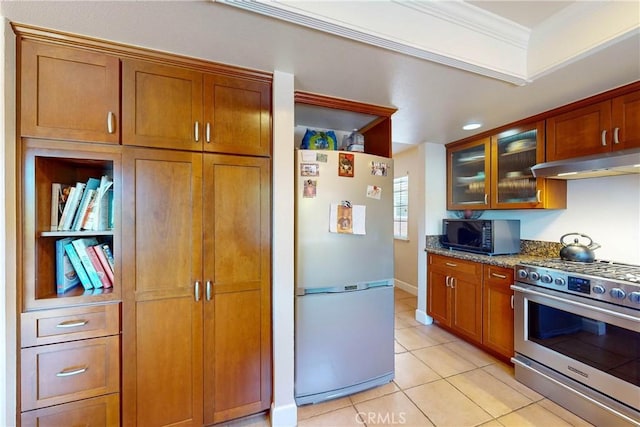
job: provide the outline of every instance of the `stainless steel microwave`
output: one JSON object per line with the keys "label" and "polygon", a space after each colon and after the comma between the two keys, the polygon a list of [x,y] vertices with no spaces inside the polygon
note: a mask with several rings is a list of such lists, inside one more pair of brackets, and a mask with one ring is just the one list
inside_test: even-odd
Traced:
{"label": "stainless steel microwave", "polygon": [[489,255],[510,254],[516,254],[520,252],[520,221],[516,220],[486,219],[488,220],[474,219],[443,219],[443,230],[440,241],[444,247]]}

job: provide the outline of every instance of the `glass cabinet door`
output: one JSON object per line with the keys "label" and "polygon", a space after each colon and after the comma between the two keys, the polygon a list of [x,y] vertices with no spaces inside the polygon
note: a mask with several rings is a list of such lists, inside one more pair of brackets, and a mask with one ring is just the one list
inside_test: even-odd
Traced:
{"label": "glass cabinet door", "polygon": [[493,206],[506,205],[514,205],[508,207],[533,207],[541,203],[540,197],[541,185],[531,172],[531,167],[538,163],[543,161],[543,152],[544,130],[542,126],[534,126],[505,132],[493,138],[492,150],[493,166],[491,201]]}
{"label": "glass cabinet door", "polygon": [[449,197],[449,209],[459,209],[484,208],[488,207],[489,202],[488,198],[490,139],[485,138],[469,144],[451,149],[448,156]]}

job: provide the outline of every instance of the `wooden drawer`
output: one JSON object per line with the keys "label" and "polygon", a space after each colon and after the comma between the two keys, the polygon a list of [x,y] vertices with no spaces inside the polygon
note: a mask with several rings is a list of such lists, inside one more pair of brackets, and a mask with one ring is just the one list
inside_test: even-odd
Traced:
{"label": "wooden drawer", "polygon": [[102,305],[49,310],[21,313],[21,347],[27,347],[85,339],[118,334],[120,329],[119,303]]}
{"label": "wooden drawer", "polygon": [[476,278],[480,279],[482,275],[482,264],[477,262],[433,254],[429,254],[429,267],[443,271],[448,275],[457,277],[468,276],[468,278]]}
{"label": "wooden drawer", "polygon": [[120,425],[119,417],[119,394],[116,393],[103,396],[31,411],[25,412],[21,414],[21,423],[22,427],[49,427],[72,426],[101,427],[116,427]]}
{"label": "wooden drawer", "polygon": [[485,285],[490,284],[493,286],[498,286],[503,287],[507,289],[514,283],[514,272],[512,268],[500,267],[492,265],[484,265],[484,281]]}
{"label": "wooden drawer", "polygon": [[22,410],[25,411],[92,397],[118,392],[120,375],[119,336],[107,337],[21,349],[21,358]]}

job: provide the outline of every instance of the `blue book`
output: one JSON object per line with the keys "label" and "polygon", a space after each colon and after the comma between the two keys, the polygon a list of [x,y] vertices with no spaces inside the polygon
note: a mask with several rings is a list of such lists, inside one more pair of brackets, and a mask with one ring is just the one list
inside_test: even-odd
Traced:
{"label": "blue book", "polygon": [[84,191],[81,199],[79,203],[77,211],[72,225],[70,230],[76,231],[80,231],[82,223],[90,201],[94,193],[98,188],[100,184],[100,179],[94,178],[89,178],[85,185]]}
{"label": "blue book", "polygon": [[85,289],[92,289],[93,287],[89,278],[77,253],[71,241],[63,246],[68,256],[70,261],[76,272],[80,281]]}
{"label": "blue book", "polygon": [[93,238],[86,238],[76,239],[71,242],[81,262],[85,269],[93,288],[97,289],[103,287],[103,284],[88,255],[85,249],[89,246],[93,246],[98,245],[97,239],[92,237]]}
{"label": "blue book", "polygon": [[56,288],[58,294],[62,294],[68,290],[80,284],[80,280],[77,273],[70,260],[68,255],[65,250],[65,245],[71,242],[72,238],[65,238],[56,241]]}

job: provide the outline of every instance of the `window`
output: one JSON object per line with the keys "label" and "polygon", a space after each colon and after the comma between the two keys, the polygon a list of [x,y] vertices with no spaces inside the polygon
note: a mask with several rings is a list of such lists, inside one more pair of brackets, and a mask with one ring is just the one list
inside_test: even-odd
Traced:
{"label": "window", "polygon": [[394,237],[398,239],[408,239],[408,176],[404,176],[402,177],[394,178]]}

